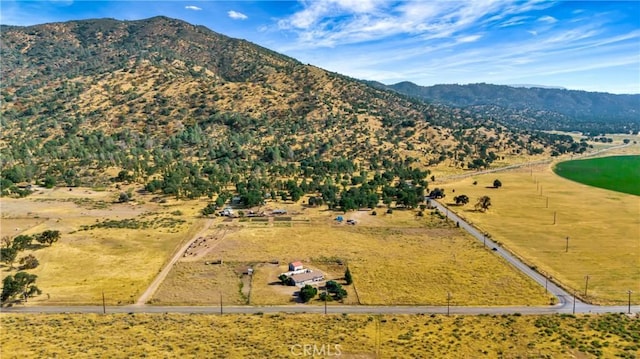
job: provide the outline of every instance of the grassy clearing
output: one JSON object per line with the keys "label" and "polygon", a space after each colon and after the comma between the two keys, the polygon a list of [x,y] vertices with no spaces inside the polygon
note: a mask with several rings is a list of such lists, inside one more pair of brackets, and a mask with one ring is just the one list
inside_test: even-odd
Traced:
{"label": "grassy clearing", "polygon": [[555,173],[565,178],[581,183],[597,187],[640,196],[640,156],[613,156],[598,158],[561,162],[556,165],[554,169]]}
{"label": "grassy clearing", "polygon": [[444,358],[509,357],[566,358],[636,358],[640,349],[640,320],[622,315],[582,316],[484,316],[398,315],[394,316],[281,314],[251,315],[116,314],[110,315],[24,315],[2,314],[0,318],[2,338],[2,358],[49,357],[91,358],[96,357],[206,357],[242,358],[253,357],[283,358],[300,357],[304,346],[341,354],[340,358],[413,358],[417,357]]}
{"label": "grassy clearing", "polygon": [[[46,229],[61,230],[62,238],[52,246],[24,252],[20,256],[33,253],[40,262],[40,266],[30,272],[38,276],[38,285],[45,293],[29,301],[41,304],[73,304],[100,303],[104,292],[108,304],[131,304],[146,287],[179,243],[199,228],[200,222],[184,215],[176,215],[172,204],[162,205],[154,203],[144,203],[144,197],[138,195],[139,203],[115,204],[112,198],[118,194],[109,191],[99,192],[82,189],[56,189],[43,191],[25,199],[2,199],[2,227],[7,228],[21,228],[21,232],[27,234],[39,233]],[[192,203],[182,203],[183,212],[189,213]],[[2,271],[3,276],[10,273],[4,265]]]}
{"label": "grassy clearing", "polygon": [[[204,287],[194,278],[207,275],[216,276],[214,266],[205,266],[203,262],[223,259],[225,263],[251,265],[255,269],[251,287],[250,304],[287,304],[293,300],[293,294],[297,289],[276,284],[278,275],[285,271],[287,262],[300,260],[308,267],[322,271],[328,279],[342,280],[347,263],[354,277],[357,293],[351,285],[346,287],[349,293],[347,303],[376,304],[446,304],[447,291],[452,293],[454,305],[514,305],[519,304],[542,305],[550,303],[543,289],[512,269],[499,258],[449,223],[445,223],[437,216],[415,217],[413,211],[396,211],[391,215],[372,216],[367,212],[346,213],[345,219],[355,218],[359,223],[353,227],[333,221],[336,214],[324,211],[306,211],[311,224],[299,225],[293,221],[287,226],[266,226],[248,224],[226,234],[224,239],[194,267],[181,267],[169,276],[176,279],[166,282],[164,293],[197,293]],[[227,290],[237,292],[237,278],[222,285]],[[211,281],[208,286],[211,290],[203,295],[210,299],[216,290]],[[159,293],[157,300],[167,301],[168,296]],[[275,266],[268,263],[276,261],[281,264]],[[392,222],[398,226],[389,227]]]}
{"label": "grassy clearing", "polygon": [[[589,275],[587,299],[600,303],[623,303],[626,299],[626,291],[630,289],[637,293],[640,289],[640,267],[637,262],[640,257],[640,221],[638,200],[636,196],[596,188],[567,180],[554,174],[548,165],[500,173],[484,175],[444,184],[448,196],[444,202],[452,202],[455,195],[467,194],[472,202],[465,207],[450,207],[532,264],[569,288],[578,290],[578,294],[584,295],[587,274]],[[472,209],[478,197],[485,195],[491,197],[492,207],[485,213],[477,212]],[[497,177],[504,186],[499,189],[489,188]],[[567,237],[569,237],[569,251],[565,254]],[[640,297],[634,294],[636,304]],[[554,225],[554,212],[557,217]]]}

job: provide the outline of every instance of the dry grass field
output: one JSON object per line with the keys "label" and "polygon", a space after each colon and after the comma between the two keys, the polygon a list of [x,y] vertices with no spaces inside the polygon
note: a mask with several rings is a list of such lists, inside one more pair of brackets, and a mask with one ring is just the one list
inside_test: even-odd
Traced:
{"label": "dry grass field", "polygon": [[[443,202],[452,202],[455,195],[465,194],[470,197],[470,204],[464,207],[451,207],[484,231],[489,232],[496,240],[569,288],[577,290],[583,296],[586,288],[588,300],[598,303],[623,303],[626,299],[626,290],[640,291],[640,197],[592,187],[567,180],[554,174],[548,165],[505,172],[477,176],[442,185],[446,190],[447,196]],[[478,198],[485,195],[491,198],[492,206],[485,214],[472,209]],[[608,154],[619,154],[640,153],[638,144]],[[494,179],[499,179],[503,185],[500,189],[491,188]],[[637,304],[640,297],[634,293],[633,299]],[[569,250],[565,253],[567,238],[569,236]],[[557,217],[554,225],[554,212]]]}
{"label": "dry grass field", "polygon": [[[135,196],[142,201],[123,204],[113,203],[119,192],[104,191],[76,188],[71,191],[64,188],[42,190],[25,199],[1,198],[0,203],[2,210],[1,226],[3,235],[30,234],[38,233],[48,229],[59,230],[62,235],[60,240],[50,247],[43,247],[21,253],[19,258],[32,252],[40,262],[40,266],[30,272],[38,276],[38,284],[44,294],[31,300],[40,304],[57,304],[61,303],[80,304],[101,302],[103,290],[109,304],[121,304],[132,303],[145,288],[179,244],[199,229],[200,222],[192,218],[196,207],[191,208],[191,203],[181,203],[179,210],[170,202],[162,205],[150,202],[144,196]],[[9,274],[7,266],[2,265],[2,276]],[[126,225],[140,228],[115,228]]]}
{"label": "dry grass field", "polygon": [[[549,305],[549,299],[544,294],[544,290],[511,268],[499,258],[452,225],[435,216],[415,217],[414,211],[395,211],[392,215],[380,214],[374,217],[367,211],[350,212],[342,216],[346,219],[356,219],[357,225],[338,224],[334,219],[339,213],[307,208],[304,220],[276,221],[271,223],[243,221],[239,218],[219,225],[233,227],[214,248],[197,262],[179,263],[152,299],[152,303],[165,303],[218,304],[221,287],[225,296],[224,303],[240,303],[244,301],[254,305],[286,304],[295,300],[294,294],[297,288],[280,285],[277,278],[286,268],[288,262],[301,260],[305,266],[323,272],[326,278],[341,281],[348,264],[354,278],[355,286],[346,286],[348,296],[345,302],[351,304],[446,304],[447,291],[452,293],[452,303],[456,305]],[[254,268],[253,278],[240,280],[243,268]],[[224,260],[224,265],[206,265],[205,262]],[[251,288],[243,295],[239,294],[248,284]]]}
{"label": "dry grass field", "polygon": [[1,355],[3,359],[68,357],[79,358],[112,357],[159,357],[275,358],[312,357],[304,354],[305,346],[316,357],[365,358],[612,358],[637,358],[640,354],[640,319],[618,314],[585,316],[558,315],[550,316],[486,316],[398,315],[394,316],[281,314],[249,315],[114,314],[102,315],[93,314],[27,315],[2,314],[0,320],[2,333]]}

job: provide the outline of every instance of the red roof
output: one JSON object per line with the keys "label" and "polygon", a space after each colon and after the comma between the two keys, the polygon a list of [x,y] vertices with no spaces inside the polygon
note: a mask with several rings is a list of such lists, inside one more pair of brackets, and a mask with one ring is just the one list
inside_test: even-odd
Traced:
{"label": "red roof", "polygon": [[290,264],[295,267],[302,266],[303,266],[302,262],[301,261],[297,261],[295,262],[291,262]]}

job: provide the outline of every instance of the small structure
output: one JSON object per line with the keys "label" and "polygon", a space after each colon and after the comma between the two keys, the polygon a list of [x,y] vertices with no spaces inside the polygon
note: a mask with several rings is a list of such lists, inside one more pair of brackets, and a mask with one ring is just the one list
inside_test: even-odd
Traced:
{"label": "small structure", "polygon": [[272,211],[272,214],[275,215],[287,214],[287,210],[283,209],[277,209]]}
{"label": "small structure", "polygon": [[298,261],[293,262],[289,263],[289,270],[290,272],[302,270],[304,269],[302,262]]}
{"label": "small structure", "polygon": [[225,207],[220,213],[221,217],[222,216],[232,217],[234,214],[234,212],[232,208],[230,207]]}
{"label": "small structure", "polygon": [[297,287],[303,287],[304,285],[316,282],[320,282],[324,279],[324,275],[319,272],[315,272],[310,271],[302,273],[290,275]]}
{"label": "small structure", "polygon": [[337,216],[335,220],[341,223],[344,219],[343,216]]}

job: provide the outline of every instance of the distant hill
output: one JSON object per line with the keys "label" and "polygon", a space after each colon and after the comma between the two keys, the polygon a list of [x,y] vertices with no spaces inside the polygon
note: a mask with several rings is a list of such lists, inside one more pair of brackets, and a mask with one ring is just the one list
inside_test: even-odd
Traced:
{"label": "distant hill", "polygon": [[506,125],[529,129],[579,131],[596,134],[603,133],[624,133],[640,131],[640,95],[617,95],[613,94],[538,87],[520,87],[485,84],[420,86],[410,82],[402,82],[384,87],[415,98],[456,107],[463,107],[489,116]]}
{"label": "distant hill", "polygon": [[375,188],[401,180],[424,181],[430,165],[446,162],[452,166],[468,168],[486,167],[502,156],[583,151],[586,145],[572,141],[571,137],[507,128],[496,119],[469,111],[415,100],[391,90],[375,88],[359,81],[315,67],[243,40],[234,39],[182,21],[163,17],[134,21],[97,19],[24,27],[2,26],[0,46],[1,70],[0,97],[2,103],[0,148],[3,190],[23,181],[54,185],[109,185],[112,181],[143,183],[149,191],[185,197],[214,196],[232,191],[246,196],[252,190],[252,200],[284,191],[314,193],[324,189],[361,183],[376,174]]}

